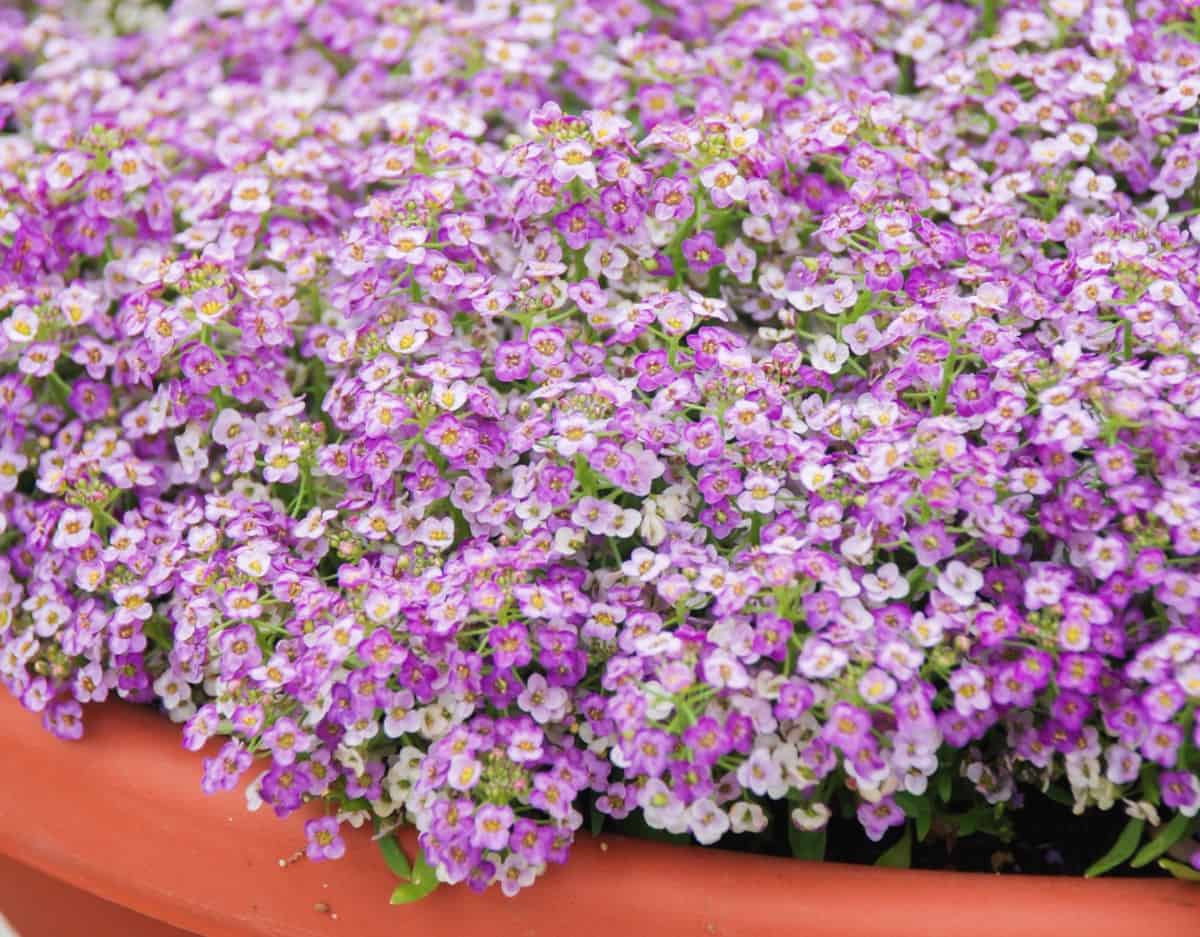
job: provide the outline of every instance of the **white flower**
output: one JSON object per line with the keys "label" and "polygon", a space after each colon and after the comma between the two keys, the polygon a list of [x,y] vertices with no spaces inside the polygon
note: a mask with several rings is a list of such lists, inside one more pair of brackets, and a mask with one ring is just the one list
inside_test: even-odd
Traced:
{"label": "white flower", "polygon": [[780,487],[779,481],[764,473],[754,472],[745,479],[743,491],[739,495],[736,503],[741,510],[747,512],[769,513],[775,508],[775,495]]}
{"label": "white flower", "polygon": [[1056,165],[1068,153],[1068,149],[1059,138],[1045,138],[1035,141],[1030,148],[1030,156],[1034,163],[1044,167],[1050,167]]}
{"label": "white flower", "polygon": [[925,62],[935,56],[944,46],[944,42],[940,36],[925,25],[918,22],[909,25],[901,35],[895,46],[897,52],[910,56],[915,62]]}
{"label": "white flower", "polygon": [[642,516],[638,510],[626,508],[628,509],[622,509],[618,518],[614,523],[612,527],[612,535],[617,537],[624,538],[630,537],[638,528]]}
{"label": "white flower", "polygon": [[230,202],[231,211],[262,214],[268,211],[271,205],[269,180],[265,176],[256,175],[241,178],[234,184]]}
{"label": "white flower", "polygon": [[824,828],[831,817],[831,809],[821,803],[815,802],[798,806],[791,811],[790,818],[792,823],[797,829],[807,832],[815,832]]}
{"label": "white flower", "polygon": [[60,516],[52,542],[52,546],[58,550],[67,550],[83,546],[88,540],[91,534],[92,515],[90,511],[82,508],[68,508]]}
{"label": "white flower", "polygon": [[822,294],[822,306],[829,315],[837,315],[854,306],[858,298],[858,292],[852,280],[847,277],[842,277],[825,288]]}
{"label": "white flower", "polygon": [[687,812],[689,828],[698,842],[703,845],[710,845],[720,840],[731,824],[728,814],[709,798],[703,798],[693,803]]}
{"label": "white flower", "polygon": [[305,540],[315,540],[320,538],[325,532],[328,522],[338,515],[335,510],[323,510],[314,506],[296,525],[293,532],[297,538]]}
{"label": "white flower", "polygon": [[638,796],[638,804],[642,807],[644,819],[651,828],[683,833],[688,827],[687,813],[682,804],[661,779],[654,778],[644,786]]}
{"label": "white flower", "polygon": [[1070,185],[1070,190],[1072,194],[1081,199],[1091,199],[1098,202],[1107,202],[1115,190],[1115,180],[1110,176],[1097,174],[1087,166],[1078,169]]}
{"label": "white flower", "polygon": [[736,125],[729,127],[726,133],[726,141],[733,153],[743,154],[752,149],[757,143],[759,139],[759,132],[752,128],[744,128]]}
{"label": "white flower", "polygon": [[1086,0],[1051,0],[1049,5],[1053,14],[1060,19],[1071,21],[1079,18],[1083,13],[1087,5]]}
{"label": "white flower", "polygon": [[742,689],[748,686],[750,682],[749,677],[743,665],[734,656],[724,649],[717,649],[708,655],[705,659],[702,666],[705,680],[711,685],[718,688]]}
{"label": "white flower", "polygon": [[735,833],[760,833],[765,829],[768,823],[768,819],[762,807],[756,803],[745,801],[739,801],[730,808],[731,829]]}
{"label": "white flower", "polygon": [[822,304],[822,293],[816,286],[805,286],[798,290],[786,292],[786,296],[790,304],[802,311],[809,311],[816,308]]}
{"label": "white flower", "polygon": [[37,314],[29,307],[25,305],[18,305],[4,322],[4,330],[5,334],[11,342],[19,344],[33,341],[37,336],[40,324],[40,320]]}
{"label": "white flower", "polygon": [[633,645],[634,649],[639,656],[660,659],[668,659],[679,653],[682,642],[672,634],[665,632],[655,632],[643,635],[634,640]]}
{"label": "white flower", "polygon": [[407,355],[415,353],[425,344],[428,338],[428,333],[422,323],[410,320],[405,320],[394,325],[389,332],[386,341],[388,346],[394,353]]}
{"label": "white flower", "polygon": [[1126,814],[1132,818],[1144,820],[1154,827],[1160,826],[1161,821],[1156,806],[1148,801],[1134,801],[1124,798],[1125,810]]}
{"label": "white flower", "polygon": [[208,444],[201,434],[200,428],[195,423],[189,423],[184,431],[175,437],[175,445],[179,458],[179,467],[183,476],[191,482],[199,479],[201,472],[209,465]]}
{"label": "white flower", "polygon": [[645,543],[652,547],[658,547],[666,538],[666,525],[659,512],[658,502],[654,498],[650,498],[643,504],[641,525],[638,532]]}
{"label": "white flower", "polygon": [[264,771],[250,782],[245,791],[245,795],[247,810],[251,812],[255,812],[262,807],[263,803],[261,796],[261,783],[268,772]]}
{"label": "white flower", "polygon": [[270,554],[266,548],[267,544],[264,540],[241,547],[235,554],[235,562],[238,569],[251,578],[259,578],[269,571],[271,564]]}
{"label": "white flower", "polygon": [[810,462],[805,464],[801,470],[800,481],[808,491],[815,493],[833,480],[835,472],[833,467]]}
{"label": "white flower", "polygon": [[883,604],[890,600],[897,600],[905,597],[909,591],[909,584],[906,578],[900,575],[898,567],[895,563],[890,562],[880,567],[875,573],[867,573],[862,580],[862,584],[870,601],[877,604]]}
{"label": "white flower", "polygon": [[822,335],[809,347],[813,368],[832,375],[838,373],[849,357],[849,350],[847,346],[829,335]]}
{"label": "white flower", "polygon": [[937,588],[964,609],[974,603],[976,594],[982,586],[984,581],[981,573],[958,560],[952,560],[939,575],[937,581]]}
{"label": "white flower", "polygon": [[213,524],[205,523],[190,528],[187,537],[188,549],[193,553],[199,555],[207,554],[217,547],[220,537],[218,530]]}
{"label": "white flower", "polygon": [[1065,128],[1059,139],[1064,139],[1071,152],[1072,157],[1079,160],[1086,159],[1091,147],[1097,139],[1097,129],[1090,124],[1074,123]]}
{"label": "white flower", "polygon": [[845,65],[848,59],[847,53],[840,45],[830,41],[819,41],[809,45],[809,57],[815,69],[820,72],[834,71]]}
{"label": "white flower", "polygon": [[553,542],[553,551],[559,556],[572,556],[580,550],[586,541],[586,535],[582,529],[568,525],[558,528],[555,532]]}
{"label": "white flower", "polygon": [[637,547],[621,567],[623,573],[630,578],[645,582],[652,581],[668,568],[669,560],[666,556],[642,547]]}
{"label": "white flower", "polygon": [[423,246],[427,239],[428,233],[424,228],[397,226],[388,231],[388,247],[384,249],[387,256],[411,264],[420,264],[425,258],[426,250]]}
{"label": "white flower", "polygon": [[45,175],[47,185],[53,190],[67,189],[77,181],[87,169],[89,164],[88,158],[79,152],[72,151],[62,153],[54,158],[46,168]]}

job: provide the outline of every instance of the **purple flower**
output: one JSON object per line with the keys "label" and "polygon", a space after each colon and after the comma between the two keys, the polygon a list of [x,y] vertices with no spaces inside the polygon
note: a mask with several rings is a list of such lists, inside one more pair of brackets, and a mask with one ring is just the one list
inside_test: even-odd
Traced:
{"label": "purple flower", "polygon": [[512,809],[506,806],[494,804],[484,804],[474,813],[474,828],[471,840],[472,845],[478,848],[499,851],[505,848],[516,816]]}
{"label": "purple flower", "polygon": [[706,166],[700,173],[700,179],[715,208],[726,208],[734,203],[745,199],[748,191],[748,185],[731,161],[725,160]]}
{"label": "purple flower", "polygon": [[66,740],[79,740],[83,735],[82,708],[76,700],[69,699],[52,702],[43,712],[43,720],[47,728],[58,738]]}
{"label": "purple flower", "polygon": [[686,177],[677,176],[673,178],[660,178],[655,182],[651,196],[652,209],[655,219],[660,222],[684,221],[694,213],[694,204],[691,194],[691,183]]}
{"label": "purple flower", "polygon": [[558,214],[554,219],[555,225],[571,249],[578,250],[585,248],[590,241],[603,235],[604,230],[591,216],[586,205],[582,203],[576,203],[565,211]]}
{"label": "purple flower", "polygon": [[346,848],[343,838],[340,834],[338,821],[332,817],[324,817],[306,821],[305,832],[307,841],[306,854],[311,861],[319,861],[342,858]]}
{"label": "purple flower", "polygon": [[537,774],[534,779],[530,802],[535,807],[544,811],[553,818],[563,820],[568,816],[576,792],[569,786],[546,774]]}
{"label": "purple flower", "polygon": [[1200,782],[1192,772],[1168,771],[1161,774],[1159,780],[1164,805],[1177,810],[1185,816],[1192,817],[1200,810]]}
{"label": "purple flower", "polygon": [[926,525],[911,529],[908,535],[919,564],[926,567],[934,567],[953,551],[953,543],[942,524],[936,522]]}
{"label": "purple flower", "polygon": [[57,155],[46,168],[45,177],[47,185],[52,189],[59,190],[69,188],[86,172],[89,165],[89,157],[77,151],[64,151]]}
{"label": "purple flower", "polygon": [[297,761],[289,765],[274,764],[262,777],[259,786],[259,791],[264,802],[272,806],[277,816],[286,817],[302,806],[304,795],[313,788],[314,782],[309,764]]}
{"label": "purple flower", "polygon": [[276,763],[282,765],[292,764],[298,754],[310,751],[316,740],[307,732],[303,730],[289,717],[283,717],[275,722],[262,736],[262,744],[272,752],[272,756]]}
{"label": "purple flower", "polygon": [[856,815],[868,838],[875,842],[881,840],[889,828],[901,825],[905,822],[905,814],[891,797],[885,797],[874,803],[864,801],[859,804]]}
{"label": "purple flower", "polygon": [[1165,768],[1169,768],[1175,765],[1180,747],[1183,742],[1183,731],[1179,726],[1172,724],[1152,724],[1140,746],[1142,754],[1148,759],[1155,762]]}
{"label": "purple flower", "polygon": [[840,748],[847,756],[854,756],[870,738],[871,722],[867,713],[848,703],[838,701],[831,709],[823,734],[825,741]]}
{"label": "purple flower", "polygon": [[698,764],[711,766],[732,747],[725,734],[723,726],[712,716],[704,716],[683,733],[683,742],[688,745],[693,757]]}
{"label": "purple flower", "polygon": [[[815,831],[853,794],[863,830],[877,840],[905,821],[892,795],[925,796],[939,770],[966,779],[963,809],[1020,806],[1017,777],[1067,777],[1077,794],[1159,773],[1161,810],[1195,811],[1196,700],[1200,698],[1200,511],[1195,478],[1200,219],[1188,214],[1198,164],[1188,118],[1200,94],[1176,35],[1135,22],[1112,3],[1057,33],[1001,16],[990,38],[964,13],[932,19],[896,3],[819,21],[799,77],[768,46],[796,31],[773,6],[746,3],[712,18],[679,3],[669,30],[645,4],[563,5],[550,16],[493,3],[418,35],[383,9],[313,9],[300,41],[256,8],[174,30],[169,54],[137,23],[116,44],[57,17],[8,21],[17,57],[72,60],[22,75],[7,98],[0,338],[0,681],[58,735],[77,736],[84,703],[117,697],[160,706],[193,750],[223,736],[203,772],[205,790],[232,788],[260,754],[266,763],[247,796],[286,816],[311,799],[385,823],[405,812],[441,879],[516,894],[569,852],[582,803],[705,843],[762,829],[773,802],[799,797],[792,822]],[[977,93],[987,67],[1005,78],[990,96]],[[101,90],[74,60],[104,63]]]}
{"label": "purple flower", "polygon": [[525,342],[512,341],[501,344],[495,351],[494,364],[496,380],[508,382],[523,380],[528,376],[530,370],[529,349]]}
{"label": "purple flower", "polygon": [[[252,668],[260,664],[262,658],[255,631],[249,624],[243,624],[222,632],[218,640],[221,653],[221,666],[224,672],[231,673]],[[235,612],[241,612],[237,617],[250,617],[252,607],[243,603],[252,596],[257,600],[257,590],[248,585],[238,590],[231,590],[225,594],[227,611],[233,616]],[[232,599],[229,593],[234,593]]]}
{"label": "purple flower", "polygon": [[205,760],[202,787],[205,793],[232,790],[236,785],[240,777],[251,765],[253,757],[238,741],[230,741],[225,744],[216,756]]}
{"label": "purple flower", "polygon": [[716,239],[710,231],[703,231],[695,235],[684,239],[682,243],[682,253],[692,271],[698,274],[706,274],[713,268],[723,263],[725,259],[725,253],[717,244]]}

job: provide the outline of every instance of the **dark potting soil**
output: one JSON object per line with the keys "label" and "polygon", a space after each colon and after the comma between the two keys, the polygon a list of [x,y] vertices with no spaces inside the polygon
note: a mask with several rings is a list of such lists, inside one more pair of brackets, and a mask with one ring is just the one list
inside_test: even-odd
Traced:
{"label": "dark potting soil", "polygon": [[[924,841],[913,844],[913,867],[918,868],[997,873],[1079,876],[1110,849],[1129,820],[1120,804],[1107,812],[1091,811],[1082,816],[1075,816],[1069,808],[1039,793],[1027,794],[1024,806],[1011,815],[1012,838],[1007,842],[992,834],[981,832],[961,838],[934,827],[940,835],[931,835]],[[1158,877],[1168,875],[1156,866],[1134,870],[1125,865],[1106,873],[1110,876]]]}
{"label": "dark potting soil", "polygon": [[[1105,812],[1093,810],[1077,817],[1069,807],[1035,790],[1025,790],[1022,807],[997,820],[986,809],[934,818],[923,840],[912,835],[910,868],[984,873],[1079,876],[1111,848],[1129,819],[1120,804]],[[872,866],[905,836],[904,828],[893,829],[879,844],[868,841],[855,817],[835,814],[826,830],[824,860]],[[782,806],[764,834],[726,835],[715,848],[778,856],[792,856],[786,814]],[[697,845],[689,836],[674,836],[648,828],[638,815],[616,823],[605,817],[604,830],[632,836]],[[1125,865],[1108,872],[1109,877],[1163,878],[1168,874],[1154,865],[1134,870]]]}

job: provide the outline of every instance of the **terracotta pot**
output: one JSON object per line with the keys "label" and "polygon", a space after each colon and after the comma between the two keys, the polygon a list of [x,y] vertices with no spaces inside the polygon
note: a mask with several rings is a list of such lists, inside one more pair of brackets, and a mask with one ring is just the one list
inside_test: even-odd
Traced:
{"label": "terracotta pot", "polygon": [[[11,858],[0,856],[0,915],[22,937],[195,937],[194,932],[181,930],[71,886]],[[0,936],[6,933],[0,926]]]}
{"label": "terracotta pot", "polygon": [[[0,701],[0,853],[59,881],[60,926],[21,937],[71,937],[104,933],[89,925],[72,929],[68,902],[102,899],[131,913],[123,937],[180,937],[171,927],[215,937],[392,937],[409,934],[424,937],[607,937],[611,934],[720,937],[930,937],[934,935],[989,937],[1130,937],[1141,934],[1200,937],[1200,887],[1174,881],[1053,879],[900,871],[743,856],[723,851],[676,847],[606,836],[577,843],[567,866],[553,868],[537,886],[513,899],[443,887],[418,904],[393,908],[387,903],[394,881],[365,830],[349,837],[349,855],[339,862],[279,864],[303,845],[303,821],[318,812],[316,806],[280,822],[270,811],[248,813],[241,794],[206,796],[199,790],[200,758],[180,747],[179,729],[149,711],[113,704],[89,710],[86,739],[77,743],[58,742],[41,728],[40,721],[6,697]],[[11,901],[0,872],[0,912]]]}

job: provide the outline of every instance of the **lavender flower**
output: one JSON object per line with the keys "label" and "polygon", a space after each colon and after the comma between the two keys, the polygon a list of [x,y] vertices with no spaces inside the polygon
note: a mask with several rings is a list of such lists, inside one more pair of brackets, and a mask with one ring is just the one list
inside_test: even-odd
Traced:
{"label": "lavender flower", "polygon": [[[638,810],[648,825],[709,843],[780,822],[818,831],[839,808],[876,841],[904,820],[899,791],[941,810],[938,775],[963,778],[981,804],[1019,804],[1022,786],[1053,786],[1082,812],[1127,800],[1191,817],[1197,810],[1200,554],[1196,123],[1200,34],[1183,4],[1093,8],[1019,4],[999,17],[824,0],[810,10],[811,43],[792,43],[790,14],[750,3],[719,17],[665,16],[656,4],[578,4],[449,15],[443,5],[315,4],[303,20],[254,0],[214,20],[202,3],[121,4],[120,20],[12,15],[0,21],[0,48],[25,71],[4,93],[0,227],[0,682],[61,737],[79,736],[88,703],[112,697],[161,705],[193,751],[222,736],[201,786],[227,791],[263,756],[253,795],[282,815],[315,798],[335,810],[412,823],[441,879],[516,893],[565,856],[588,803],[614,822]],[[308,854],[333,859],[345,849],[335,818],[309,822]]]}

